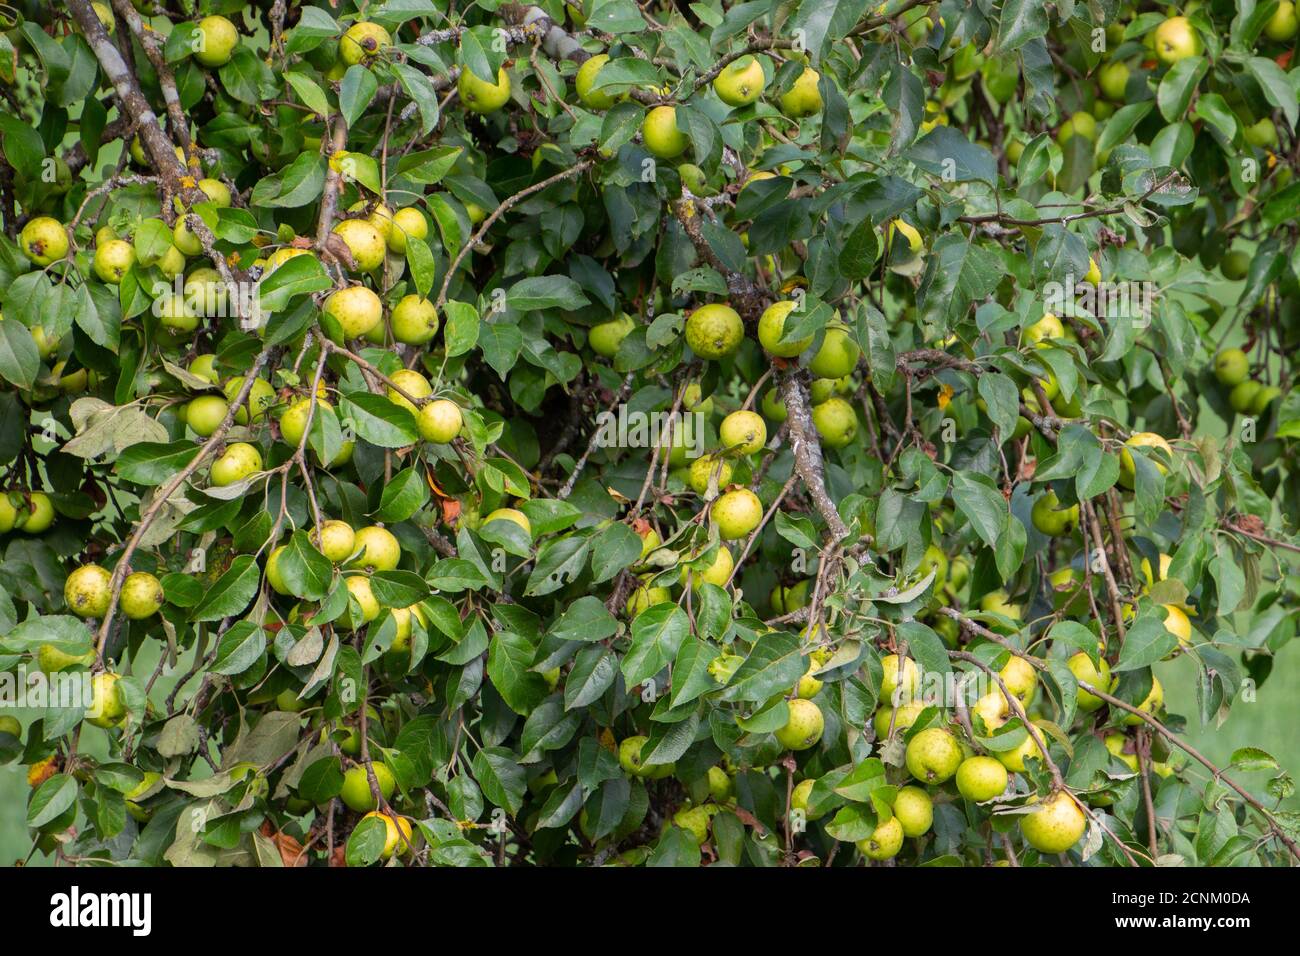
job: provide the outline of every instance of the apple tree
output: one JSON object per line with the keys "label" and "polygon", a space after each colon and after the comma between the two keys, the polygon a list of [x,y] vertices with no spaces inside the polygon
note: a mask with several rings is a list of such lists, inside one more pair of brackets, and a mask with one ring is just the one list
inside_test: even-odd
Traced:
{"label": "apple tree", "polygon": [[[1218,767],[1185,736],[1244,705],[1290,707],[1267,683],[1295,630],[1300,391],[1291,388],[1300,330],[1297,19],[1290,0],[1156,4],[840,0],[447,4],[441,0],[72,0],[6,6],[0,47],[0,652],[0,686],[50,692],[0,723],[0,761],[28,767],[26,818],[35,850],[64,860],[186,865],[1290,865],[1300,859],[1292,776],[1265,750],[1245,746]],[[1196,676],[1177,713],[1162,684],[1175,665]]]}

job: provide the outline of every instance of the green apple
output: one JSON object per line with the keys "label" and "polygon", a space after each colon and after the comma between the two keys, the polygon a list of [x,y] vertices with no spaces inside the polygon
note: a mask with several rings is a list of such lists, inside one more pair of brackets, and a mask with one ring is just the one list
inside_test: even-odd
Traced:
{"label": "green apple", "polygon": [[241,442],[236,442],[227,446],[225,452],[212,463],[210,477],[213,486],[220,487],[231,485],[261,470],[263,465],[261,454],[255,446]]}
{"label": "green apple", "polygon": [[210,67],[219,67],[229,62],[239,41],[239,36],[234,24],[224,16],[215,15],[205,17],[198,22],[197,31],[192,42],[194,46],[194,57],[200,64]]}
{"label": "green apple", "polygon": [[1076,134],[1094,142],[1096,138],[1096,120],[1090,113],[1083,111],[1072,114],[1060,127],[1057,134],[1057,142],[1063,146]]}
{"label": "green apple", "polygon": [[92,261],[92,266],[97,276],[104,282],[115,285],[120,283],[125,275],[132,267],[135,261],[135,251],[131,244],[123,240],[113,240],[97,248]]}
{"label": "green apple", "polygon": [[786,300],[775,303],[767,308],[760,317],[757,331],[759,342],[768,353],[775,356],[787,358],[796,356],[810,347],[814,339],[812,335],[787,342],[781,341],[787,318],[799,305],[798,301]]}
{"label": "green apple", "polygon": [[1126,91],[1130,73],[1128,66],[1122,62],[1111,62],[1101,68],[1098,74],[1098,83],[1103,94],[1111,101],[1121,103],[1126,102]]}
{"label": "green apple", "polygon": [[[373,811],[378,805],[371,791],[368,775],[364,766],[357,765],[348,769],[345,773],[339,796],[348,807],[357,812]],[[395,790],[396,780],[391,770],[385,763],[376,761],[371,764],[378,789],[385,801],[392,797]]]}
{"label": "green apple", "polygon": [[500,109],[509,101],[511,93],[511,80],[503,65],[498,71],[496,83],[489,83],[476,76],[468,69],[463,69],[458,80],[457,88],[462,103],[471,111],[482,114],[488,114]]}
{"label": "green apple", "polygon": [[796,751],[809,749],[820,741],[824,728],[824,717],[818,705],[810,700],[796,698],[787,702],[789,714],[786,724],[775,732],[777,740],[785,749]]}
{"label": "green apple", "polygon": [[359,64],[376,56],[391,45],[391,37],[387,29],[375,22],[361,21],[354,24],[344,33],[339,42],[339,55],[343,63],[347,66]]}
{"label": "green apple", "polygon": [[1068,534],[1070,529],[1078,525],[1079,507],[1078,503],[1063,508],[1054,491],[1048,489],[1035,501],[1031,511],[1031,519],[1034,526],[1039,532],[1050,537],[1060,537]]}
{"label": "green apple", "polygon": [[743,323],[738,313],[727,304],[711,303],[700,307],[690,314],[685,325],[686,342],[698,357],[708,360],[718,360],[731,355],[738,349],[744,337]]}
{"label": "green apple", "polygon": [[423,439],[434,443],[445,444],[453,440],[461,431],[463,424],[463,416],[459,406],[454,402],[443,398],[425,404],[417,415],[417,426]]}
{"label": "green apple", "polygon": [[[1085,652],[1081,651],[1068,658],[1067,665],[1076,679],[1098,690],[1109,693],[1112,679],[1109,662],[1103,657],[1096,666]],[[1077,694],[1077,709],[1086,713],[1099,709],[1104,702],[1101,698],[1080,688]]]}
{"label": "green apple", "polygon": [[981,803],[1003,794],[1006,790],[1009,778],[1007,769],[997,760],[988,756],[972,756],[962,761],[956,773],[956,785],[963,798],[977,803]]}
{"label": "green apple", "polygon": [[19,236],[19,245],[23,252],[32,263],[38,266],[46,266],[65,257],[69,248],[69,241],[66,229],[59,221],[47,216],[32,218],[23,228]]}
{"label": "green apple", "polygon": [[761,502],[756,494],[747,488],[739,488],[720,495],[714,502],[711,511],[711,517],[723,540],[732,540],[744,537],[751,533],[761,521],[763,510]]}
{"label": "green apple", "polygon": [[1295,5],[1291,0],[1281,0],[1277,9],[1264,27],[1264,33],[1268,38],[1277,42],[1285,43],[1294,38],[1300,25],[1298,21]]}
{"label": "green apple", "polygon": [[898,790],[893,806],[894,817],[901,825],[904,836],[914,838],[921,836],[930,829],[933,821],[933,802],[926,791],[916,786],[905,786]]}
{"label": "green apple", "polygon": [[1230,250],[1224,256],[1220,263],[1220,268],[1224,278],[1235,281],[1245,278],[1249,271],[1252,259],[1251,254],[1243,250]]}
{"label": "green apple", "polygon": [[1076,801],[1066,791],[1056,793],[1040,803],[1033,812],[1020,816],[1020,825],[1022,834],[1029,845],[1043,853],[1050,854],[1064,853],[1074,846],[1082,837],[1087,827],[1087,817]]}
{"label": "green apple", "polygon": [[870,836],[856,842],[856,846],[863,855],[872,860],[881,861],[890,859],[897,855],[902,846],[904,835],[903,827],[897,817],[891,817],[891,819],[877,826]]}
{"label": "green apple", "polygon": [[626,98],[626,94],[618,96],[604,90],[593,90],[597,75],[610,58],[608,54],[602,53],[586,59],[576,73],[574,82],[575,88],[581,102],[591,110],[608,110],[618,102]]}
{"label": "green apple", "polygon": [[685,152],[690,140],[678,127],[676,110],[673,106],[661,105],[653,108],[646,113],[641,129],[643,144],[650,153],[659,159],[673,159]]}
{"label": "green apple", "polygon": [[596,354],[606,358],[614,358],[623,339],[635,328],[635,321],[628,315],[622,314],[614,318],[597,324],[591,328],[588,334],[588,341],[592,349]]}
{"label": "green apple", "polygon": [[821,112],[824,104],[819,88],[820,73],[806,65],[802,72],[789,90],[778,97],[778,107],[785,116],[796,119],[812,116]]}
{"label": "green apple", "polygon": [[1254,147],[1270,150],[1275,150],[1279,142],[1277,131],[1271,118],[1265,117],[1253,124],[1244,128],[1243,135],[1247,143]]}
{"label": "green apple", "polygon": [[821,346],[809,363],[808,368],[813,375],[820,378],[838,379],[850,374],[854,371],[861,356],[861,349],[846,327],[834,325],[827,328]]}
{"label": "green apple", "polygon": [[1214,361],[1214,374],[1218,382],[1225,387],[1232,389],[1248,379],[1250,366],[1249,359],[1241,348],[1229,348],[1219,352]]}
{"label": "green apple", "polygon": [[823,446],[832,449],[844,448],[851,443],[857,432],[858,425],[856,413],[850,403],[840,397],[833,397],[813,407],[811,414],[813,423]]}
{"label": "green apple", "polygon": [[1198,55],[1202,52],[1202,41],[1190,21],[1184,16],[1175,16],[1164,21],[1154,32],[1154,51],[1159,60],[1168,65],[1172,65],[1183,59]]}
{"label": "green apple", "polygon": [[741,107],[755,102],[762,94],[766,81],[762,65],[756,57],[749,55],[735,60],[722,69],[713,81],[713,88],[718,97],[726,104],[733,107]]}
{"label": "green apple", "polygon": [[394,339],[399,343],[411,345],[424,345],[433,339],[439,329],[439,317],[434,303],[428,299],[416,294],[410,294],[402,298],[393,309],[390,316],[390,324]]}
{"label": "green apple", "polygon": [[187,424],[200,437],[210,437],[225,419],[229,406],[226,400],[216,395],[201,395],[190,401],[185,408],[184,417]]}
{"label": "green apple", "polygon": [[937,727],[929,727],[916,734],[906,746],[905,761],[908,771],[919,781],[929,784],[940,784],[951,778],[957,771],[962,760],[962,750],[956,738],[947,730]]}
{"label": "green apple", "polygon": [[97,564],[85,564],[73,571],[65,580],[64,597],[67,607],[74,614],[83,618],[100,618],[107,612],[111,598],[111,573]]}

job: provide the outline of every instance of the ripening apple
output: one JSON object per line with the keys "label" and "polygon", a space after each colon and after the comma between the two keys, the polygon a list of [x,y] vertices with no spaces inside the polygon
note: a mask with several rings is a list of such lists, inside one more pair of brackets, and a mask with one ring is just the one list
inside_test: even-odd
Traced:
{"label": "ripening apple", "polygon": [[69,247],[69,241],[66,229],[59,221],[47,216],[32,218],[23,228],[19,236],[19,245],[23,252],[32,263],[38,266],[46,266],[65,257]]}
{"label": "ripening apple", "polygon": [[599,71],[610,59],[608,54],[602,53],[586,59],[577,72],[574,82],[575,89],[581,102],[590,109],[603,111],[609,109],[618,102],[626,98],[626,94],[618,96],[604,90],[593,90]]}
{"label": "ripening apple", "polygon": [[499,68],[496,82],[492,83],[482,80],[466,68],[461,71],[457,86],[460,98],[468,110],[481,114],[492,113],[504,106],[509,100],[511,93],[511,80],[504,66]]}
{"label": "ripening apple", "polygon": [[761,502],[756,494],[747,488],[739,488],[720,495],[712,504],[711,517],[723,540],[732,540],[747,536],[757,527],[761,520],[763,510]]}
{"label": "ripening apple", "polygon": [[734,559],[730,551],[725,545],[718,549],[713,564],[704,571],[683,567],[681,574],[683,585],[689,579],[690,585],[694,590],[698,590],[705,584],[711,584],[723,588],[729,579],[734,566]]}
{"label": "ripening apple", "polygon": [[147,572],[135,572],[125,577],[120,596],[120,607],[127,618],[133,620],[144,620],[155,614],[163,605],[165,596],[163,586],[157,577]]}
{"label": "ripening apple", "polygon": [[1157,27],[1154,34],[1154,46],[1155,52],[1160,61],[1171,66],[1183,59],[1201,54],[1202,43],[1198,33],[1186,17],[1176,16],[1166,20]]}
{"label": "ripening apple", "polygon": [[[377,804],[370,788],[369,777],[364,766],[356,765],[346,770],[339,796],[348,807],[357,812],[367,812],[375,809]],[[379,792],[385,801],[391,798],[395,790],[396,780],[390,768],[383,762],[375,761],[371,764]]]}
{"label": "ripening apple", "polygon": [[689,468],[687,483],[698,495],[705,495],[711,482],[719,489],[724,488],[731,482],[734,469],[731,463],[724,458],[708,455],[694,459]]}
{"label": "ripening apple", "polygon": [[622,342],[635,326],[635,321],[627,314],[620,314],[618,317],[593,325],[588,333],[588,343],[597,355],[607,358],[614,358]]}
{"label": "ripening apple", "polygon": [[767,432],[766,425],[762,417],[756,413],[748,410],[739,410],[726,416],[719,426],[719,437],[724,447],[737,454],[744,455],[754,454],[767,444]]}
{"label": "ripening apple", "polygon": [[[1168,441],[1158,434],[1150,432],[1138,432],[1133,434],[1124,443],[1126,447],[1121,450],[1120,482],[1131,489],[1135,480],[1135,465],[1129,447],[1157,448],[1169,458],[1173,458],[1173,450]],[[1154,456],[1149,456],[1161,474],[1167,473],[1167,467]]]}
{"label": "ripening apple", "polygon": [[406,818],[376,811],[372,811],[365,814],[362,819],[377,818],[383,821],[385,828],[385,843],[380,855],[382,859],[390,859],[395,853],[404,854],[412,847],[412,826]]}
{"label": "ripening apple", "polygon": [[429,397],[432,393],[432,386],[426,377],[417,371],[409,369],[399,369],[389,377],[396,387],[389,386],[386,393],[390,401],[410,411],[413,415],[418,413],[418,408],[411,399],[419,400]]}
{"label": "ripening apple", "polygon": [[355,532],[351,525],[342,520],[332,519],[322,523],[318,532],[314,528],[309,536],[312,542],[333,564],[339,564],[351,557],[355,550]]}
{"label": "ripening apple", "polygon": [[796,698],[787,702],[789,714],[786,724],[775,732],[778,741],[786,750],[801,751],[810,748],[820,741],[824,728],[824,717],[818,705],[810,700]]}
{"label": "ripening apple", "polygon": [[811,116],[821,112],[823,108],[823,100],[818,86],[821,74],[806,65],[802,72],[788,91],[778,96],[778,106],[782,113],[789,118],[796,119]]}
{"label": "ripening apple", "polygon": [[759,342],[768,353],[775,356],[787,358],[797,356],[811,346],[814,340],[814,335],[786,342],[781,341],[787,318],[800,304],[793,300],[778,301],[767,308],[760,317],[757,330]]}
{"label": "ripening apple", "polygon": [[337,224],[332,231],[344,241],[348,248],[357,272],[371,272],[379,268],[384,262],[387,245],[381,232],[365,219],[348,219]]}
{"label": "ripening apple", "polygon": [[1098,74],[1098,83],[1103,94],[1110,100],[1117,103],[1125,103],[1127,86],[1130,75],[1130,70],[1124,62],[1111,62],[1101,68]]}
{"label": "ripening apple", "polygon": [[401,556],[401,549],[397,538],[383,526],[373,525],[355,531],[354,546],[359,553],[349,566],[355,568],[366,568],[377,571],[393,570],[397,567]]}
{"label": "ripening apple", "polygon": [[412,238],[423,240],[428,236],[428,223],[423,213],[418,208],[411,206],[397,210],[392,216],[392,225],[387,237],[388,248],[397,255],[406,253],[408,239]]}
{"label": "ripening apple", "polygon": [[229,405],[224,398],[214,395],[201,395],[191,400],[185,408],[184,417],[187,424],[199,437],[209,437],[218,429],[228,413]]}
{"label": "ripening apple", "polygon": [[689,144],[689,139],[678,127],[675,107],[664,105],[653,108],[646,113],[642,126],[642,140],[647,150],[656,157],[662,159],[672,159],[682,154]]}
{"label": "ripening apple", "polygon": [[[353,630],[376,619],[380,612],[381,608],[372,590],[369,577],[365,574],[351,574],[344,579],[350,598],[348,608],[339,622],[344,629]],[[353,611],[353,602],[359,610],[359,614]]]}
{"label": "ripening apple", "polygon": [[701,306],[688,316],[685,326],[686,341],[696,355],[706,360],[718,360],[733,354],[739,346],[744,336],[743,323],[738,313],[726,304],[714,303]]}
{"label": "ripening apple", "polygon": [[749,55],[735,60],[722,69],[713,81],[713,88],[718,97],[726,104],[733,107],[741,107],[755,102],[762,94],[766,81],[762,64],[756,57]]}
{"label": "ripening apple", "polygon": [[339,42],[339,55],[345,66],[351,66],[370,60],[391,45],[391,37],[387,29],[375,22],[361,21],[354,24],[344,33]]}
{"label": "ripening apple", "polygon": [[324,304],[323,311],[339,322],[345,339],[354,339],[366,334],[382,321],[383,313],[383,306],[377,294],[366,286],[358,285],[342,289],[331,294]]}
{"label": "ripening apple", "polygon": [[223,16],[215,15],[203,18],[197,25],[197,35],[194,41],[194,58],[204,66],[213,67],[222,66],[230,60],[239,41],[239,36],[234,24]]}
{"label": "ripening apple", "polygon": [[135,251],[131,244],[123,240],[112,240],[96,249],[92,262],[93,269],[98,277],[103,281],[110,284],[118,284],[135,263]]}
{"label": "ripening apple", "polygon": [[820,378],[838,379],[850,374],[855,370],[861,355],[861,349],[850,333],[848,329],[840,325],[832,325],[826,329],[822,344],[809,363],[808,368],[813,375]]}
{"label": "ripening apple", "polygon": [[111,597],[111,573],[97,564],[87,564],[78,568],[66,577],[64,589],[64,598],[68,608],[75,615],[85,618],[100,618],[107,612]]}
{"label": "ripening apple", "polygon": [[233,484],[261,470],[263,465],[261,454],[255,446],[241,442],[236,442],[227,446],[225,452],[212,463],[210,474],[210,479],[213,486],[222,487]]}

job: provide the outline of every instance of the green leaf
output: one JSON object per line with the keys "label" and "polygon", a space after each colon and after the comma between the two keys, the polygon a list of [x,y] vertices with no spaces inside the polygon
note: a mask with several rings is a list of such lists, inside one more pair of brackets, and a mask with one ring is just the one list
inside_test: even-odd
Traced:
{"label": "green leaf", "polygon": [[366,67],[360,64],[353,64],[347,71],[340,82],[339,97],[340,110],[348,126],[352,127],[371,102],[378,88],[378,84],[372,72]]}
{"label": "green leaf", "polygon": [[230,566],[210,588],[199,605],[191,614],[191,619],[196,622],[213,621],[239,614],[248,606],[257,592],[262,577],[254,556],[245,554],[235,557]]}
{"label": "green leaf", "polygon": [[126,481],[147,486],[159,485],[172,478],[198,454],[198,449],[192,442],[184,440],[167,444],[145,442],[132,445],[120,454],[116,461],[115,467],[119,475]]}
{"label": "green leaf", "polygon": [[29,827],[40,828],[52,822],[74,805],[79,791],[79,787],[76,778],[68,774],[55,774],[40,784],[33,792],[28,803],[26,822]]}
{"label": "green leaf", "polygon": [[292,534],[276,562],[278,572],[293,595],[306,600],[317,601],[325,597],[333,582],[333,567],[329,560],[313,545],[307,533],[301,529]]}
{"label": "green leaf", "polygon": [[574,310],[589,304],[580,286],[570,277],[558,275],[527,277],[514,284],[507,293],[506,302],[511,309],[526,311],[555,308]]}
{"label": "green leaf", "polygon": [[401,448],[416,444],[420,438],[415,418],[409,410],[394,403],[385,396],[362,391],[354,391],[344,394],[339,410],[342,417],[351,419],[357,435],[373,445],[384,448]]}
{"label": "green leaf", "polygon": [[497,747],[480,749],[471,762],[472,772],[484,795],[493,805],[504,808],[513,815],[521,809],[527,785],[525,772],[508,749]]}
{"label": "green leaf", "polygon": [[979,538],[992,549],[1003,530],[1008,509],[1006,501],[989,479],[981,475],[971,475],[960,471],[954,473],[952,495],[956,507],[969,521]]}
{"label": "green leaf", "polygon": [[36,345],[28,328],[14,319],[0,320],[0,376],[23,389],[32,388],[40,368],[40,358]]}
{"label": "green leaf", "polygon": [[550,637],[558,641],[600,641],[615,634],[619,626],[617,621],[601,600],[591,595],[585,595],[568,605],[549,631]]}
{"label": "green leaf", "polygon": [[379,506],[372,516],[377,520],[388,523],[401,522],[411,517],[422,508],[428,500],[429,491],[420,472],[414,467],[409,467],[397,473],[392,480],[384,485]]}
{"label": "green leaf", "polygon": [[623,659],[621,669],[628,687],[638,686],[659,673],[675,656],[682,642],[690,631],[689,620],[683,610],[674,604],[659,604],[651,607],[639,613],[632,623],[632,643]]}
{"label": "green leaf", "polygon": [[210,669],[212,673],[230,676],[242,673],[256,663],[266,649],[266,632],[250,621],[239,621],[228,629],[221,639],[216,659]]}

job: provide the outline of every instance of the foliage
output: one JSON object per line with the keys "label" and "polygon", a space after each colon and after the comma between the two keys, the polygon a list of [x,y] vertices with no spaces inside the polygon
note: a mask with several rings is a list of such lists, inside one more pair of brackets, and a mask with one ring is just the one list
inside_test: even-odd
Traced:
{"label": "foliage", "polygon": [[[1300,321],[1294,7],[1276,0],[1154,5],[816,0],[690,3],[377,3],[72,1],[12,8],[0,39],[0,80],[14,113],[0,117],[0,678],[67,679],[88,706],[50,706],[25,727],[0,717],[0,760],[28,765],[33,843],[66,859],[181,865],[860,865],[1012,865],[1291,864],[1300,821],[1274,808],[1294,784],[1270,754],[1248,747],[1219,769],[1181,739],[1188,720],[1210,725],[1254,696],[1294,633],[1299,392],[1290,388]],[[1198,663],[1197,714],[1168,713],[1158,679],[1163,662],[1181,653]]]}

